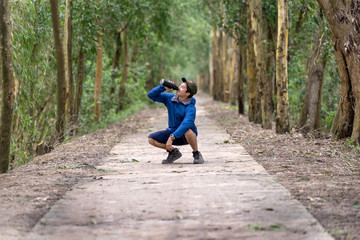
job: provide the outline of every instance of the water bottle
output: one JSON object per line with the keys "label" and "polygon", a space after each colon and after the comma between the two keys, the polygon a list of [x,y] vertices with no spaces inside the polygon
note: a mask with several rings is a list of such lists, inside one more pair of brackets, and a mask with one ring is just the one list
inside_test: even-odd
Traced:
{"label": "water bottle", "polygon": [[160,84],[166,87],[174,90],[178,90],[178,86],[175,84],[170,82],[163,79],[160,81]]}

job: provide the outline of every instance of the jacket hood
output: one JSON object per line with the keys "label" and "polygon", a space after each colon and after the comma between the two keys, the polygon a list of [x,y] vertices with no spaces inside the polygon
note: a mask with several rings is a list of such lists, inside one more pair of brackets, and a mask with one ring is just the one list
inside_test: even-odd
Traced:
{"label": "jacket hood", "polygon": [[[181,103],[185,105],[193,104],[194,106],[196,103],[196,99],[192,97],[193,98],[189,98],[185,100],[182,102]],[[175,93],[174,95],[171,100],[171,101],[179,103],[180,102],[177,95]]]}

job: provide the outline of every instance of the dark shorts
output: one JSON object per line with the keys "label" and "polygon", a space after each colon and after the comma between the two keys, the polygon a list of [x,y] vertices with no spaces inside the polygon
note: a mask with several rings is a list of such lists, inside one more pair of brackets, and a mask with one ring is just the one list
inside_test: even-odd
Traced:
{"label": "dark shorts", "polygon": [[[150,138],[151,138],[160,143],[166,144],[167,141],[170,136],[173,132],[174,131],[166,130],[162,130],[164,131],[160,131],[152,133],[147,137]],[[173,145],[187,145],[188,143],[185,137],[185,135],[181,136],[183,137],[178,138],[173,141]]]}

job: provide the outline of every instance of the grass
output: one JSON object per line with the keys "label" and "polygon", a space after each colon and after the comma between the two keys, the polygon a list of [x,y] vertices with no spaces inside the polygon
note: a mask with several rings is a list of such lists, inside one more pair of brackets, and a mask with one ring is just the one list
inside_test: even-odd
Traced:
{"label": "grass", "polygon": [[286,230],[286,227],[284,225],[280,224],[271,225],[268,227],[261,227],[260,224],[256,224],[255,226],[250,224],[248,226],[249,230],[253,232],[258,231],[279,231]]}

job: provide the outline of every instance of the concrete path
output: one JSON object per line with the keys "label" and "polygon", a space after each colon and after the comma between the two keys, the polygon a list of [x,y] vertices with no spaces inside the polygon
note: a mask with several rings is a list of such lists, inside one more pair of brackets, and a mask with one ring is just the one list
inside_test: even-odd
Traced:
{"label": "concrete path", "polygon": [[163,129],[167,124],[166,110],[161,116],[152,116],[153,128],[141,130],[138,134],[130,136],[112,149],[109,163],[98,168],[105,170],[103,179],[77,186],[55,205],[34,228],[28,239],[88,239],[228,239],[307,239],[311,240],[332,238],[297,200],[293,199],[288,190],[278,183],[238,144],[224,143],[229,139],[229,135],[207,116],[206,104],[211,104],[211,99],[199,95],[197,107],[197,123],[199,131],[199,148],[205,159],[205,164],[193,165],[190,146],[179,147],[184,156],[172,165],[162,165],[161,160],[166,158],[166,152],[152,147],[147,143],[147,135],[151,132]]}

